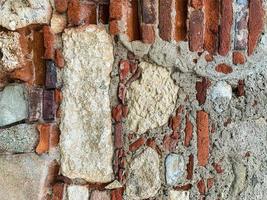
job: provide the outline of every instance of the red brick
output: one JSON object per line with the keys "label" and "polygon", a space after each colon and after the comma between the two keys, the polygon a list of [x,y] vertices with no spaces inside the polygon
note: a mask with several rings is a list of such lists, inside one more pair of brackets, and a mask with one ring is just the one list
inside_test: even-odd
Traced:
{"label": "red brick", "polygon": [[204,14],[205,18],[205,22],[204,41],[204,49],[210,53],[210,54],[214,54],[217,50],[218,33],[219,29],[219,1],[209,0],[204,0],[205,10]]}
{"label": "red brick", "polygon": [[62,13],[66,12],[68,7],[68,0],[57,0],[53,1],[55,2],[55,8],[57,12]]}
{"label": "red brick", "polygon": [[245,85],[244,80],[239,80],[238,82],[237,91],[237,95],[238,97],[243,96],[245,95],[245,91],[244,87]]}
{"label": "red brick", "polygon": [[129,73],[130,69],[130,66],[129,61],[125,60],[121,60],[119,66],[120,81],[123,82],[124,82]]}
{"label": "red brick", "polygon": [[112,117],[116,122],[120,122],[122,119],[122,113],[123,115],[122,109],[122,105],[120,104],[118,105],[112,109]]}
{"label": "red brick", "polygon": [[167,151],[171,152],[174,151],[178,143],[179,139],[179,133],[175,131],[172,134],[164,136],[163,141],[163,148]]}
{"label": "red brick", "polygon": [[207,90],[210,84],[210,82],[207,78],[203,77],[202,76],[202,81],[200,81],[196,82],[196,87],[195,87],[197,92],[196,94],[196,98],[201,106],[202,105],[205,103],[207,92]]}
{"label": "red brick", "polygon": [[193,137],[193,126],[189,118],[189,113],[187,113],[186,118],[186,124],[185,131],[184,129],[185,135],[184,146],[189,147],[191,141]]}
{"label": "red brick", "polygon": [[113,20],[109,22],[109,31],[111,35],[116,35],[120,33],[120,30],[118,25],[118,21],[117,20]]}
{"label": "red brick", "polygon": [[64,183],[57,183],[53,186],[52,190],[53,190],[52,200],[63,200],[64,190]]}
{"label": "red brick", "polygon": [[55,60],[57,67],[62,68],[63,68],[65,63],[64,60],[62,53],[59,49],[56,49],[55,52]]}
{"label": "red brick", "polygon": [[219,54],[223,56],[227,55],[228,51],[230,50],[231,44],[231,29],[232,27],[233,15],[232,0],[222,0],[221,3],[221,19],[220,32],[219,47],[219,51],[218,49]]}
{"label": "red brick", "polygon": [[148,140],[147,138],[146,145],[154,149],[156,148],[156,145],[155,138],[149,138]]}
{"label": "red brick", "polygon": [[183,185],[175,186],[174,189],[180,191],[187,191],[191,189],[192,188],[192,184],[185,184],[187,185]]}
{"label": "red brick", "polygon": [[204,20],[204,16],[203,12],[199,10],[195,10],[190,14],[189,23],[189,47],[190,51],[196,52],[200,52],[203,51],[203,36]]}
{"label": "red brick", "polygon": [[194,163],[194,158],[193,154],[190,154],[187,165],[187,175],[186,179],[191,180],[192,180],[193,175]]}
{"label": "red brick", "polygon": [[205,60],[208,62],[212,62],[213,60],[214,59],[212,54],[209,54],[205,55]]}
{"label": "red brick", "polygon": [[138,1],[129,1],[127,5],[127,20],[126,31],[129,41],[141,40],[140,39],[140,29],[138,13]]}
{"label": "red brick", "polygon": [[213,163],[212,165],[216,172],[219,174],[223,173],[224,170],[222,169],[221,165],[217,163]]}
{"label": "red brick", "polygon": [[186,40],[187,32],[187,27],[186,23],[187,19],[187,8],[188,0],[178,0],[180,1],[175,1],[176,16],[175,19],[175,30],[174,28],[175,34],[175,40],[178,41],[184,41]]}
{"label": "red brick", "polygon": [[249,17],[248,28],[249,32],[248,39],[248,55],[251,55],[256,47],[260,36],[263,29],[264,23],[264,12],[262,2],[262,0],[254,0],[249,2]]}
{"label": "red brick", "polygon": [[233,72],[233,71],[232,67],[223,63],[218,65],[215,67],[215,69],[216,71],[221,73],[228,74]]}
{"label": "red brick", "polygon": [[201,9],[203,6],[203,0],[191,0],[191,4],[190,2],[191,7],[193,7],[195,9]]}
{"label": "red brick", "polygon": [[171,14],[172,12],[172,4],[173,0],[159,0],[159,33],[160,37],[164,40],[169,41],[172,39],[172,30],[173,28],[171,20],[172,18]]}
{"label": "red brick", "polygon": [[111,190],[111,200],[123,200],[123,193],[124,189],[122,188],[118,188],[120,189]]}
{"label": "red brick", "polygon": [[142,41],[145,43],[150,44],[154,43],[155,39],[155,36],[154,25],[141,24],[141,33]]}
{"label": "red brick", "polygon": [[198,189],[200,194],[205,194],[206,190],[205,182],[204,179],[202,179],[197,183],[197,187]]}
{"label": "red brick", "polygon": [[122,18],[123,4],[123,0],[110,0],[110,5],[109,10],[110,20],[120,20]]}
{"label": "red brick", "polygon": [[233,56],[232,54],[233,58],[232,57],[233,61],[233,64],[237,65],[238,64],[244,64],[246,61],[246,59],[243,53],[241,52],[240,52],[236,51],[238,52],[233,52]]}
{"label": "red brick", "polygon": [[124,84],[120,83],[119,85],[118,92],[118,98],[121,100],[122,104],[125,104],[126,90],[126,86]]}
{"label": "red brick", "polygon": [[122,108],[122,114],[124,118],[126,118],[128,114],[129,110],[128,111],[128,106],[124,105]]}
{"label": "red brick", "polygon": [[157,13],[156,12],[157,8],[156,7],[156,2],[157,4],[156,0],[143,0],[141,1],[142,13],[142,22],[146,24],[155,24],[156,22],[156,17]]}
{"label": "red brick", "polygon": [[197,153],[198,158],[198,162],[199,166],[206,166],[207,162],[208,164],[209,152],[209,124],[208,113],[207,113],[204,111],[197,111],[197,120],[196,118],[197,126],[197,141],[198,155]]}
{"label": "red brick", "polygon": [[214,178],[208,178],[207,181],[207,188],[208,190],[211,189],[214,184]]}
{"label": "red brick", "polygon": [[50,27],[49,26],[45,26],[43,27],[44,41],[44,45],[45,49],[44,58],[47,59],[54,59],[54,52],[55,54],[54,45],[54,39],[55,41],[54,34],[52,32]]}
{"label": "red brick", "polygon": [[181,116],[177,115],[173,116],[172,116],[170,120],[170,127],[171,127],[173,131],[175,131],[179,130],[181,123],[181,119],[182,121]]}
{"label": "red brick", "polygon": [[114,137],[114,144],[115,148],[122,148],[123,146],[123,130],[122,123],[120,122],[115,124]]}
{"label": "red brick", "polygon": [[68,17],[68,23],[71,25],[79,25],[81,23],[81,19],[80,12],[81,8],[79,0],[69,0],[68,7],[67,15]]}
{"label": "red brick", "polygon": [[141,137],[134,142],[135,143],[130,144],[129,149],[132,153],[133,152],[135,151],[140,147],[145,144],[146,141],[145,138]]}

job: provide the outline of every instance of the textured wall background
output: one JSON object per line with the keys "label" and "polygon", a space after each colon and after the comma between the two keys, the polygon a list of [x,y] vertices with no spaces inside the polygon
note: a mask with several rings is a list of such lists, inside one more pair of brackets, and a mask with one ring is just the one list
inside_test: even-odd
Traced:
{"label": "textured wall background", "polygon": [[266,198],[267,178],[267,56],[267,31],[267,0],[102,0],[0,0],[0,199],[5,200],[49,199],[54,200],[135,200],[139,199],[172,200],[206,199],[215,200],[261,200]]}

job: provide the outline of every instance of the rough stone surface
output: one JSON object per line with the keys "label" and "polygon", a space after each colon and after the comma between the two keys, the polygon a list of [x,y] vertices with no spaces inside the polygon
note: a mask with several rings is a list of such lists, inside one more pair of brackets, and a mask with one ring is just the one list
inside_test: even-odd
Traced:
{"label": "rough stone surface", "polygon": [[17,153],[29,152],[33,152],[38,141],[38,134],[35,125],[20,124],[6,129],[0,130],[0,153],[6,152]]}
{"label": "rough stone surface", "polygon": [[66,15],[62,15],[55,12],[56,13],[53,13],[51,20],[51,29],[53,32],[53,33],[57,34],[63,32],[63,31],[67,24],[67,19]]}
{"label": "rough stone surface", "polygon": [[167,156],[165,161],[166,175],[166,181],[168,185],[173,185],[177,184],[181,181],[184,174],[185,166],[184,160],[182,156],[177,154],[173,154],[173,153]]}
{"label": "rough stone surface", "polygon": [[63,94],[64,97],[61,105],[62,113],[62,119],[60,127],[61,131],[61,141],[60,143],[62,156],[61,159],[61,165],[62,173],[70,178],[82,178],[90,182],[107,182],[112,180],[113,176],[112,165],[113,145],[111,133],[111,113],[108,93],[110,81],[109,75],[111,71],[111,67],[113,62],[113,49],[111,39],[104,29],[93,25],[77,28],[73,28],[65,30],[63,37],[64,52],[63,52],[66,63],[63,76],[64,83]]}
{"label": "rough stone surface", "polygon": [[147,199],[147,198],[155,196],[159,189],[161,184],[159,170],[159,158],[157,152],[151,148],[147,148],[147,149],[132,161],[130,165],[129,173],[128,178],[126,184],[126,199]]}
{"label": "rough stone surface", "polygon": [[170,190],[169,193],[169,199],[167,200],[187,200],[191,199],[189,197],[189,192],[187,191],[180,191]]}
{"label": "rough stone surface", "polygon": [[26,92],[24,85],[14,84],[6,86],[2,92],[0,92],[0,111],[1,109],[0,116],[0,126],[4,126],[7,125],[26,119],[28,115],[27,111],[27,107]]}
{"label": "rough stone surface", "polygon": [[1,71],[8,72],[20,67],[22,67],[24,61],[23,59],[23,55],[22,50],[20,44],[20,34],[16,32],[0,32],[0,74],[1,72]]}
{"label": "rough stone surface", "polygon": [[142,75],[141,80],[134,82],[129,89],[128,97],[129,105],[128,123],[131,130],[141,134],[148,130],[161,126],[168,122],[168,119],[170,115],[174,110],[175,103],[177,98],[178,88],[174,83],[170,76],[170,72],[166,69],[160,66],[150,64],[146,62],[142,62],[139,66],[141,67],[142,71]]}
{"label": "rough stone surface", "polygon": [[45,176],[47,175],[48,171],[49,160],[43,159],[34,154],[30,153],[28,154],[6,155],[0,155],[0,164],[1,162],[0,169],[1,173],[0,174],[0,196],[2,200],[13,200],[20,199],[18,200],[41,199],[45,191],[43,190],[45,185]]}
{"label": "rough stone surface", "polygon": [[89,191],[87,187],[76,185],[72,185],[68,186],[67,190],[67,194],[64,200],[88,200],[89,198]]}
{"label": "rough stone surface", "polygon": [[44,24],[50,23],[49,22],[51,15],[52,9],[49,0],[32,0],[28,1],[22,0],[7,0],[2,2],[1,1],[0,12],[0,25],[10,30],[13,30],[24,27],[30,24],[35,24],[39,23]]}

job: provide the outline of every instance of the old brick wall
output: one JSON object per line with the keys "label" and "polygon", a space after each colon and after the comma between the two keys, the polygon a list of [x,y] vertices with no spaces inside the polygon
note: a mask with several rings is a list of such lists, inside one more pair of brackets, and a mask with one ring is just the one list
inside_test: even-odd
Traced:
{"label": "old brick wall", "polygon": [[267,0],[33,0],[0,0],[0,200],[33,200],[37,199],[54,200],[135,200],[140,199],[163,200],[187,200],[191,199],[212,200],[250,199],[261,200],[266,198],[267,178],[267,47]]}

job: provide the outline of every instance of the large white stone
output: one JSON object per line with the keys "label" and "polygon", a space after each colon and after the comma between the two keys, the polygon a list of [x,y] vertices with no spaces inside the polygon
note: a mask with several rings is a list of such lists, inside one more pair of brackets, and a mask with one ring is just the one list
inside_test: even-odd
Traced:
{"label": "large white stone", "polygon": [[128,178],[126,184],[126,198],[124,199],[134,200],[143,199],[147,199],[156,195],[161,186],[159,166],[159,158],[157,152],[151,148],[147,148],[146,150],[132,161],[130,165]]}
{"label": "large white stone", "polygon": [[27,97],[25,87],[21,84],[12,84],[14,85],[10,85],[6,86],[2,92],[0,92],[0,126],[4,126],[7,125],[26,119],[28,115],[27,102]]}
{"label": "large white stone", "polygon": [[52,8],[50,4],[49,0],[7,0],[3,1],[0,1],[0,26],[2,26],[10,30],[16,30],[16,29],[24,27],[30,24],[40,24],[38,23],[48,24],[51,16]]}
{"label": "large white stone", "polygon": [[142,76],[140,80],[133,82],[129,90],[128,95],[129,107],[128,124],[130,129],[140,134],[145,133],[148,129],[152,129],[164,125],[168,120],[170,115],[174,109],[177,97],[178,90],[178,86],[176,86],[171,78],[170,73],[167,69],[160,66],[154,65],[146,62],[142,62],[139,66],[142,70]]}
{"label": "large white stone", "polygon": [[49,160],[43,159],[39,157],[33,153],[27,154],[5,155],[0,155],[0,200],[38,200],[42,198],[46,192],[46,177],[48,173],[50,162]]}
{"label": "large white stone", "polygon": [[91,25],[90,26],[66,29],[63,34],[64,56],[66,63],[63,76],[64,85],[63,90],[63,101],[61,105],[62,111],[62,118],[60,127],[61,131],[61,139],[60,143],[61,151],[61,168],[64,175],[70,178],[82,178],[90,182],[108,182],[112,180],[113,176],[112,164],[113,148],[111,125],[111,115],[109,95],[110,74],[113,62],[113,49],[112,42],[110,37],[104,28]]}
{"label": "large white stone", "polygon": [[89,198],[89,192],[88,188],[84,186],[75,185],[71,185],[67,187],[67,195],[66,195],[64,200],[88,200]]}
{"label": "large white stone", "polygon": [[24,59],[22,51],[20,44],[20,34],[16,32],[0,32],[0,74],[1,72],[1,71],[8,72],[20,67],[22,67],[24,63]]}
{"label": "large white stone", "polygon": [[189,192],[187,191],[180,191],[170,190],[169,193],[168,198],[169,196],[168,200],[189,200]]}

